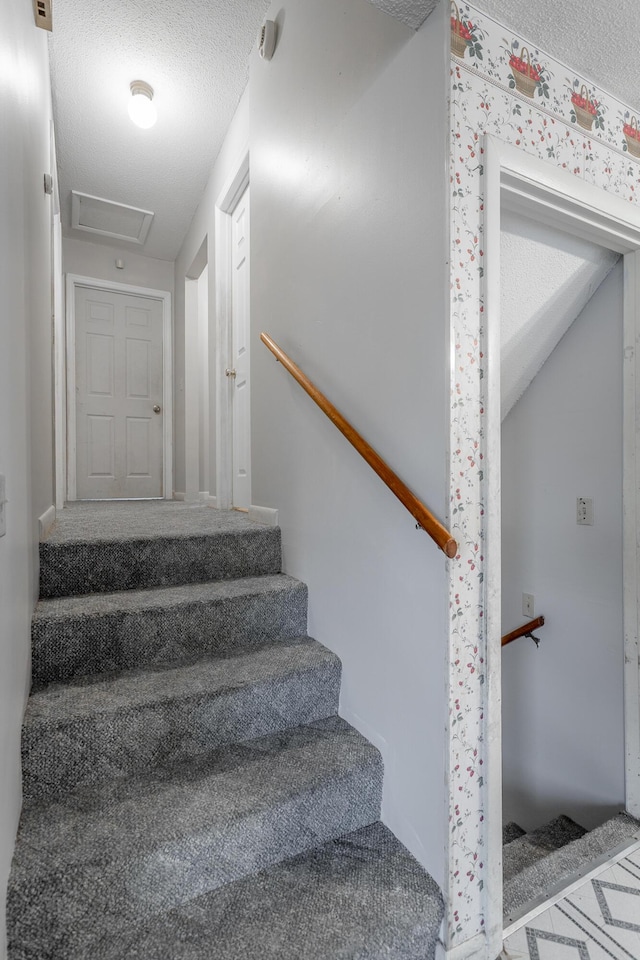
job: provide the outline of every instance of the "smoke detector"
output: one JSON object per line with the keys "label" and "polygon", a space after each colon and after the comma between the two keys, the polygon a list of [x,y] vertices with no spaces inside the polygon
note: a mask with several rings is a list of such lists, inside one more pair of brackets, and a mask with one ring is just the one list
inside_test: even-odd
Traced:
{"label": "smoke detector", "polygon": [[263,59],[268,60],[272,58],[275,49],[277,34],[276,22],[269,20],[265,20],[262,26],[258,39],[258,52]]}

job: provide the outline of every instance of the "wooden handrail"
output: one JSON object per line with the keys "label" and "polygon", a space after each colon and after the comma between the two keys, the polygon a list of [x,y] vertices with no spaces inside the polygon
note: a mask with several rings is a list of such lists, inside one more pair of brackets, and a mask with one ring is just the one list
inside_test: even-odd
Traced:
{"label": "wooden handrail", "polygon": [[534,630],[544,625],[545,621],[544,615],[530,621],[508,634],[503,636],[501,641],[501,645],[504,646],[522,637],[531,635]]}
{"label": "wooden handrail", "polygon": [[449,532],[431,513],[428,509],[410,490],[370,445],[364,439],[273,340],[269,335],[263,332],[260,336],[262,341],[305,391],[354,447],[418,522],[419,526],[427,532],[448,558],[456,557],[457,544]]}

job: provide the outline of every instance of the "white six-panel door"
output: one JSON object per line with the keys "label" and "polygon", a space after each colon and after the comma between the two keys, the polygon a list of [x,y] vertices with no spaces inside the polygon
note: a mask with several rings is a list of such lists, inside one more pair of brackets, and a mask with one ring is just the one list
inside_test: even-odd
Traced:
{"label": "white six-panel door", "polygon": [[76,466],[78,499],[158,498],[163,496],[163,306],[158,299],[77,285],[75,295],[76,386]]}
{"label": "white six-panel door", "polygon": [[232,367],[235,372],[232,389],[232,442],[233,446],[232,501],[234,507],[248,510],[251,500],[251,489],[250,396],[249,366],[250,358],[250,299],[249,295],[250,257],[249,190],[248,187],[231,214],[232,320]]}

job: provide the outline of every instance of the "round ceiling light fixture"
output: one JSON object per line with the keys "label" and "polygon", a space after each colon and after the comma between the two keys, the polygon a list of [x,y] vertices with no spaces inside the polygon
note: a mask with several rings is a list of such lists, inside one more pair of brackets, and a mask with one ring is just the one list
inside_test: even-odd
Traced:
{"label": "round ceiling light fixture", "polygon": [[145,82],[140,80],[136,80],[130,83],[131,98],[129,101],[128,110],[131,120],[138,126],[144,129],[148,129],[154,125],[157,119],[157,113],[156,108],[153,102],[153,90],[151,86]]}

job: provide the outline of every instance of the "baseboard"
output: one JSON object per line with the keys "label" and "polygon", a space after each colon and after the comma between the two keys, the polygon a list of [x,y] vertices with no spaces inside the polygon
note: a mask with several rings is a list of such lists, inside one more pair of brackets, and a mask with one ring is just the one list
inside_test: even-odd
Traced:
{"label": "baseboard", "polygon": [[436,960],[499,960],[499,958],[488,954],[488,946],[487,939],[484,933],[480,933],[469,940],[445,950],[440,940],[436,948]]}
{"label": "baseboard", "polygon": [[177,501],[185,501],[187,495],[183,492],[174,491],[173,495],[173,499]]}
{"label": "baseboard", "polygon": [[203,502],[207,503],[212,506],[217,507],[217,497],[212,495],[207,491],[199,491],[198,495],[198,499]]}
{"label": "baseboard", "polygon": [[38,519],[39,527],[39,538],[41,542],[47,537],[56,519],[56,509],[54,505],[50,505]]}
{"label": "baseboard", "polygon": [[248,518],[258,523],[273,527],[278,526],[278,510],[273,508],[251,505],[248,511]]}

